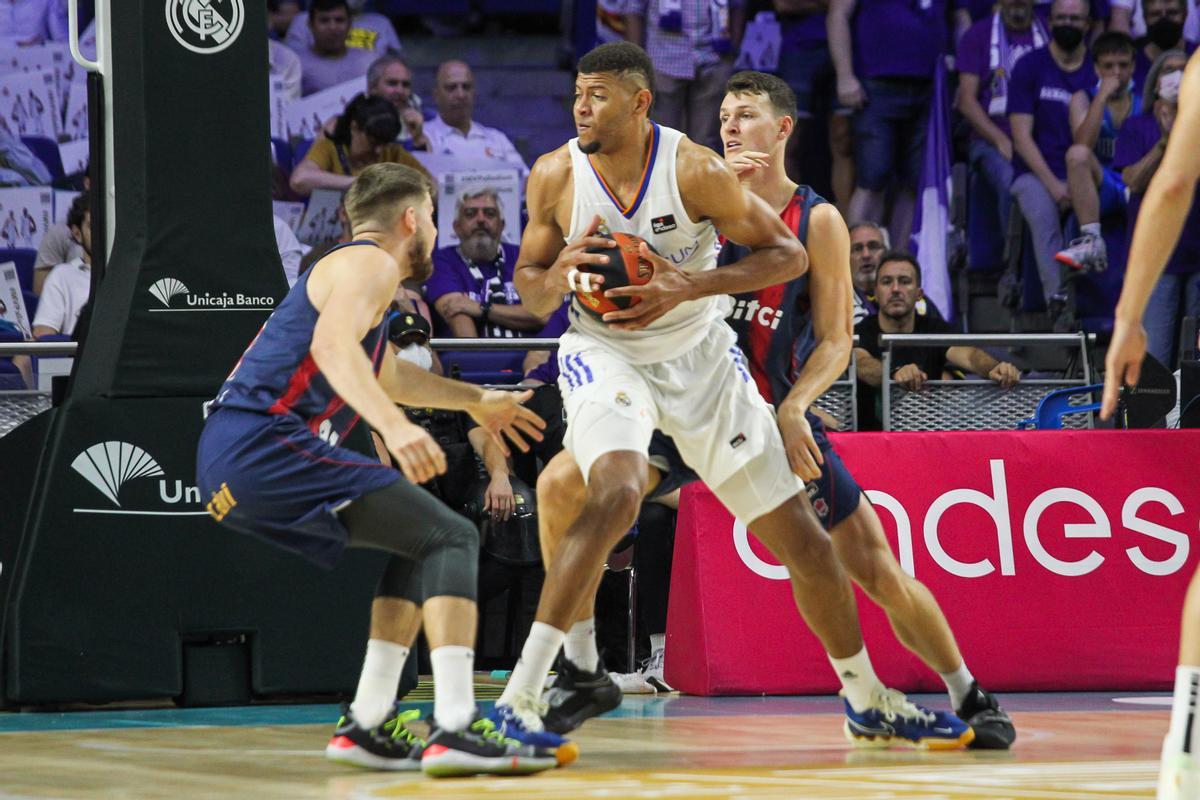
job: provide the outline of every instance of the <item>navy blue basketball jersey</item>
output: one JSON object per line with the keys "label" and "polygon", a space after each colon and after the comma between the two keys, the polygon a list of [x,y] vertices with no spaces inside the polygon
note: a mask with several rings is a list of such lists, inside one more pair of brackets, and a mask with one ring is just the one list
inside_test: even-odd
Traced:
{"label": "navy blue basketball jersey", "polygon": [[[291,415],[300,419],[313,433],[331,444],[336,444],[347,435],[358,421],[358,416],[332,388],[319,370],[310,352],[318,312],[308,298],[307,281],[314,269],[310,269],[304,273],[264,324],[220,389],[209,409],[232,408],[274,415]],[[361,342],[378,375],[386,349],[387,316]],[[360,245],[376,246],[372,241],[355,241],[332,248],[330,253],[345,247]]]}
{"label": "navy blue basketball jersey", "polygon": [[[794,280],[755,291],[734,296],[734,307],[727,321],[737,334],[739,343],[748,360],[751,374],[764,398],[774,405],[783,400],[815,347],[808,287],[808,273]],[[781,214],[782,219],[795,234],[801,243],[806,245],[809,221],[813,207],[828,202],[808,186],[800,185]],[[746,247],[726,240],[719,259],[719,266],[732,264],[749,253]]]}

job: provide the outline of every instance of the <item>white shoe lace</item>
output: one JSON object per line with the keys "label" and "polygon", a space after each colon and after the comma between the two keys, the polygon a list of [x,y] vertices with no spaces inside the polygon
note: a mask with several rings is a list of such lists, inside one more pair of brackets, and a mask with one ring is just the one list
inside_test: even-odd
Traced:
{"label": "white shoe lace", "polygon": [[645,673],[653,673],[657,678],[663,675],[665,660],[665,649],[658,649],[653,651],[649,657],[642,665],[642,671]]}
{"label": "white shoe lace", "polygon": [[919,707],[907,699],[905,693],[892,689],[884,689],[876,693],[874,705],[890,723],[898,717],[926,724],[931,724],[937,720],[934,714]]}
{"label": "white shoe lace", "polygon": [[540,693],[534,689],[524,688],[517,691],[512,704],[513,711],[526,729],[532,732],[542,732],[544,728],[542,717],[549,711],[549,705],[541,700]]}

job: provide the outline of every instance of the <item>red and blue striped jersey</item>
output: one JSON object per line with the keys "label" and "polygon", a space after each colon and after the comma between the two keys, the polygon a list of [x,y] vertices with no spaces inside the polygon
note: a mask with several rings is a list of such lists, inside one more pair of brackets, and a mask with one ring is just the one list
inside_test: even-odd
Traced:
{"label": "red and blue striped jersey", "polygon": [[[226,380],[208,409],[232,408],[269,414],[291,415],[299,418],[314,434],[334,445],[346,436],[358,421],[358,415],[333,389],[319,370],[310,352],[313,334],[319,313],[308,298],[307,281],[314,269],[310,269],[304,273],[264,324]],[[387,317],[361,341],[377,375],[387,349]],[[376,246],[372,241],[355,241],[332,248],[330,253],[342,248],[359,245]]]}
{"label": "red and blue striped jersey", "polygon": [[[750,371],[763,397],[774,405],[784,399],[816,345],[810,310],[807,273],[789,282],[734,296],[734,307],[727,321],[737,334],[739,343],[749,363]],[[800,185],[781,214],[782,219],[795,234],[801,243],[806,245],[809,221],[812,208],[827,201],[808,186]],[[743,258],[750,251],[745,247],[726,240],[718,262],[719,266],[729,265]]]}

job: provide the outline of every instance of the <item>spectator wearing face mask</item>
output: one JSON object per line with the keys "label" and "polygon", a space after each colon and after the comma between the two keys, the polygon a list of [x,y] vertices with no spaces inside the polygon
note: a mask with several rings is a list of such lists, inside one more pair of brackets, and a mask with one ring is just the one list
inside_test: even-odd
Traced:
{"label": "spectator wearing face mask", "polygon": [[1150,66],[1167,50],[1181,50],[1190,55],[1195,49],[1195,45],[1187,40],[1184,34],[1185,26],[1192,16],[1200,16],[1200,10],[1189,11],[1187,0],[1147,0],[1142,4],[1145,32],[1138,42],[1133,78],[1138,91],[1143,91]]}
{"label": "spectator wearing face mask", "polygon": [[1055,0],[1050,18],[1051,42],[1049,46],[1024,55],[1015,67],[1009,84],[1008,111],[1014,149],[1012,195],[1030,230],[1035,257],[1045,299],[1050,304],[1061,284],[1060,267],[1054,256],[1063,249],[1062,215],[1071,208],[1071,195],[1067,184],[1066,153],[1073,142],[1069,111],[1070,102],[1075,93],[1095,87],[1096,73],[1088,60],[1085,39],[1091,21],[1085,0]]}
{"label": "spectator wearing face mask", "polygon": [[1107,266],[1106,246],[1101,234],[1101,219],[1125,209],[1126,190],[1119,173],[1111,167],[1120,133],[1126,120],[1142,111],[1141,94],[1134,89],[1132,78],[1135,45],[1125,33],[1107,32],[1097,39],[1093,48],[1093,61],[1099,82],[1093,88],[1075,93],[1071,100],[1070,117],[1074,140],[1066,155],[1071,202],[1083,235],[1055,257],[1059,262],[1077,271],[1100,270]]}

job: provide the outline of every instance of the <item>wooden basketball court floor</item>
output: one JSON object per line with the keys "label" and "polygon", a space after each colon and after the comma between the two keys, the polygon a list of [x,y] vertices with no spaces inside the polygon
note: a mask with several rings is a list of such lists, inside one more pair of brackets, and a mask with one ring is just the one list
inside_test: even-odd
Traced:
{"label": "wooden basketball court floor", "polygon": [[[0,714],[0,798],[324,798],[344,800],[395,798],[573,800],[585,798],[743,798],[747,800],[904,799],[1120,800],[1153,797],[1159,751],[1169,715],[1169,695],[1138,695],[1085,694],[1007,694],[1000,697],[1018,727],[1018,742],[1010,752],[927,753],[901,749],[883,751],[855,750],[842,738],[836,697],[707,698],[672,695],[626,697],[619,710],[586,724],[576,735],[583,754],[576,764],[532,777],[429,780],[417,774],[356,771],[327,762],[321,754],[337,716],[336,705],[310,705]],[[918,701],[945,708],[945,696],[917,696]],[[423,714],[430,710],[429,702],[418,702]]]}

